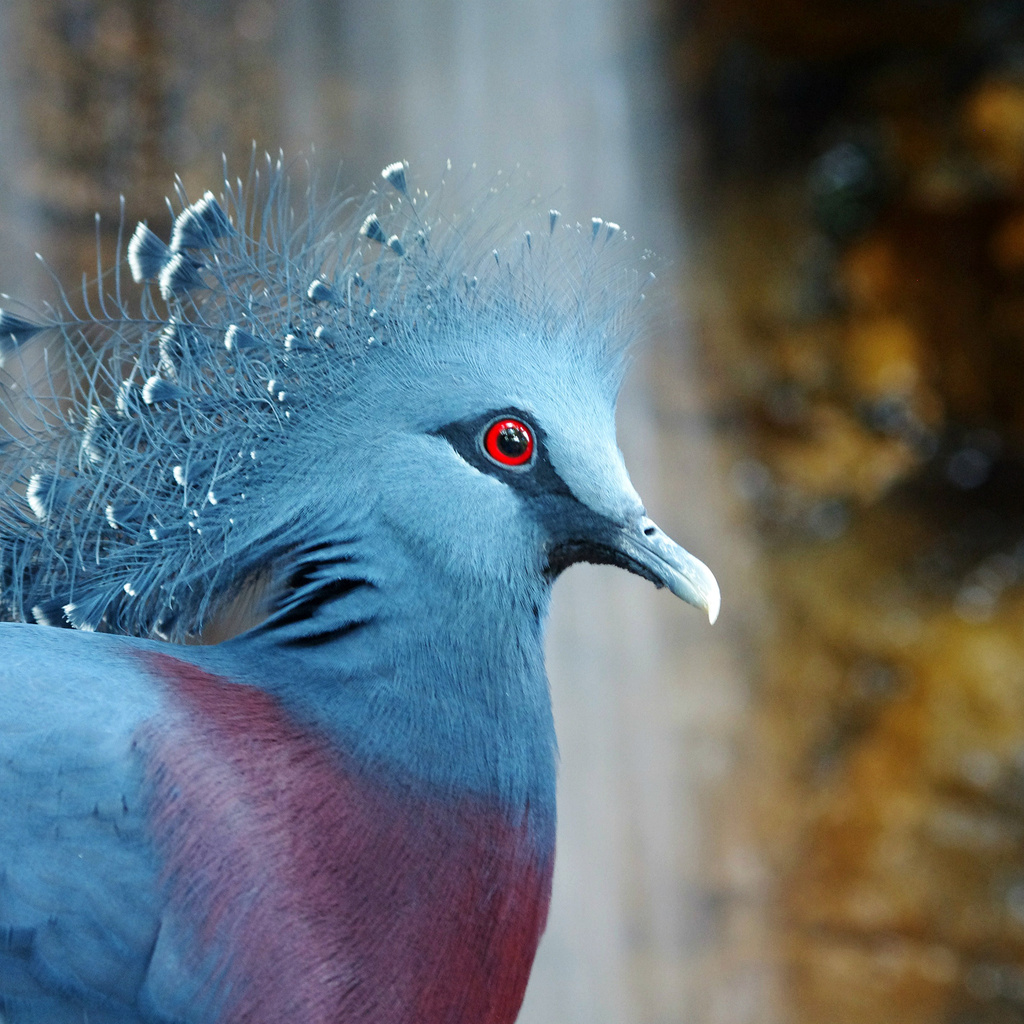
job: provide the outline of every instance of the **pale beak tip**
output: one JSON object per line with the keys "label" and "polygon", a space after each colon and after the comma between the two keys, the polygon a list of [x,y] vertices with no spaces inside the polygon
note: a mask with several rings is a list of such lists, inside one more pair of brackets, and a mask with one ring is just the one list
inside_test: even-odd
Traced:
{"label": "pale beak tip", "polygon": [[707,613],[710,625],[718,619],[721,603],[721,594],[717,580],[709,567],[692,555],[660,530],[652,520],[643,515],[635,528],[622,530],[618,537],[615,549],[624,553],[628,559],[624,566],[638,572],[637,565],[643,570],[639,574],[661,586],[665,586],[679,598]]}
{"label": "pale beak tip", "polygon": [[715,587],[707,594],[707,612],[710,625],[714,625],[718,618],[721,605],[721,596],[717,581],[715,581]]}

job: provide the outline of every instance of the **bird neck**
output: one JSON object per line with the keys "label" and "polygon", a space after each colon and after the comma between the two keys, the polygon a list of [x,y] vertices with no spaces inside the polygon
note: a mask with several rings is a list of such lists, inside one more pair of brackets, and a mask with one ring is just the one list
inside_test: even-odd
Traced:
{"label": "bird neck", "polygon": [[298,719],[324,732],[364,771],[418,785],[433,795],[485,797],[518,821],[527,816],[546,841],[553,842],[556,745],[543,652],[550,588],[541,580],[514,590],[483,581],[435,579],[430,589],[390,585],[350,557],[343,575],[324,588],[327,597],[315,607],[305,601],[298,619],[286,614],[217,648],[208,648],[222,672],[260,681]]}

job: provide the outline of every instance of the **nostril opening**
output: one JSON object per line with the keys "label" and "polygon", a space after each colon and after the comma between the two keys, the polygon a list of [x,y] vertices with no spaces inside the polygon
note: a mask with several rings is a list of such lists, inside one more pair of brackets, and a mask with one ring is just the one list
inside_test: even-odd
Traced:
{"label": "nostril opening", "polygon": [[652,525],[645,528],[643,532],[645,536],[649,537],[653,536],[656,532],[656,527]]}

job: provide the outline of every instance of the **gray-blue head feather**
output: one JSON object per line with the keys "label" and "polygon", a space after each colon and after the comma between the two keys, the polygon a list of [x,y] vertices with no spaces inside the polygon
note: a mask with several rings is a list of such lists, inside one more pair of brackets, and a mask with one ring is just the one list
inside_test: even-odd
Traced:
{"label": "gray-blue head feather", "polygon": [[[0,360],[47,357],[51,381],[33,403],[10,390],[0,393],[8,417],[0,443],[0,617],[179,639],[201,632],[213,614],[259,572],[272,569],[287,594],[267,611],[296,643],[309,635],[302,595],[333,585],[340,594],[355,551],[374,574],[372,546],[392,551],[422,577],[453,580],[461,592],[500,583],[512,600],[531,602],[563,567],[578,560],[611,561],[638,572],[716,614],[718,597],[710,574],[648,524],[614,442],[614,407],[648,272],[619,226],[596,219],[584,228],[538,208],[535,230],[494,228],[494,188],[474,207],[452,212],[442,187],[437,198],[411,186],[404,163],[385,167],[381,189],[363,202],[305,194],[296,214],[288,173],[270,158],[248,176],[190,204],[182,191],[169,243],[140,223],[127,247],[127,263],[142,292],[130,301],[117,267],[100,280],[80,315],[66,299],[38,314],[0,309]],[[484,434],[501,417],[527,423],[535,447],[526,466],[500,464],[488,451]],[[576,523],[570,503],[594,519]]]}

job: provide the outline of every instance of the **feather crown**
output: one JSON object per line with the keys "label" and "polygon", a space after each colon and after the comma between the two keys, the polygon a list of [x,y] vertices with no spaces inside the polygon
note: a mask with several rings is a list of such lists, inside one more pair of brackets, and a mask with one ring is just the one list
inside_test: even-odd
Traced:
{"label": "feather crown", "polygon": [[564,347],[613,404],[648,274],[635,271],[636,252],[614,223],[567,224],[551,209],[529,230],[504,228],[492,209],[508,186],[491,186],[474,207],[454,211],[445,184],[431,194],[411,187],[403,162],[384,168],[382,188],[362,203],[334,194],[321,203],[312,184],[301,197],[304,211],[296,214],[289,170],[270,158],[253,162],[246,182],[225,180],[222,191],[189,203],[181,184],[169,243],[140,222],[124,255],[139,292],[121,281],[121,258],[84,293],[81,314],[65,296],[40,312],[0,308],[0,368],[35,359],[44,374],[31,399],[3,372],[0,391],[0,618],[181,639],[200,631],[219,603],[253,573],[301,542],[305,495],[283,496],[294,465],[351,430],[362,396],[392,393],[400,403],[403,375],[420,374],[502,336],[528,348]]}

